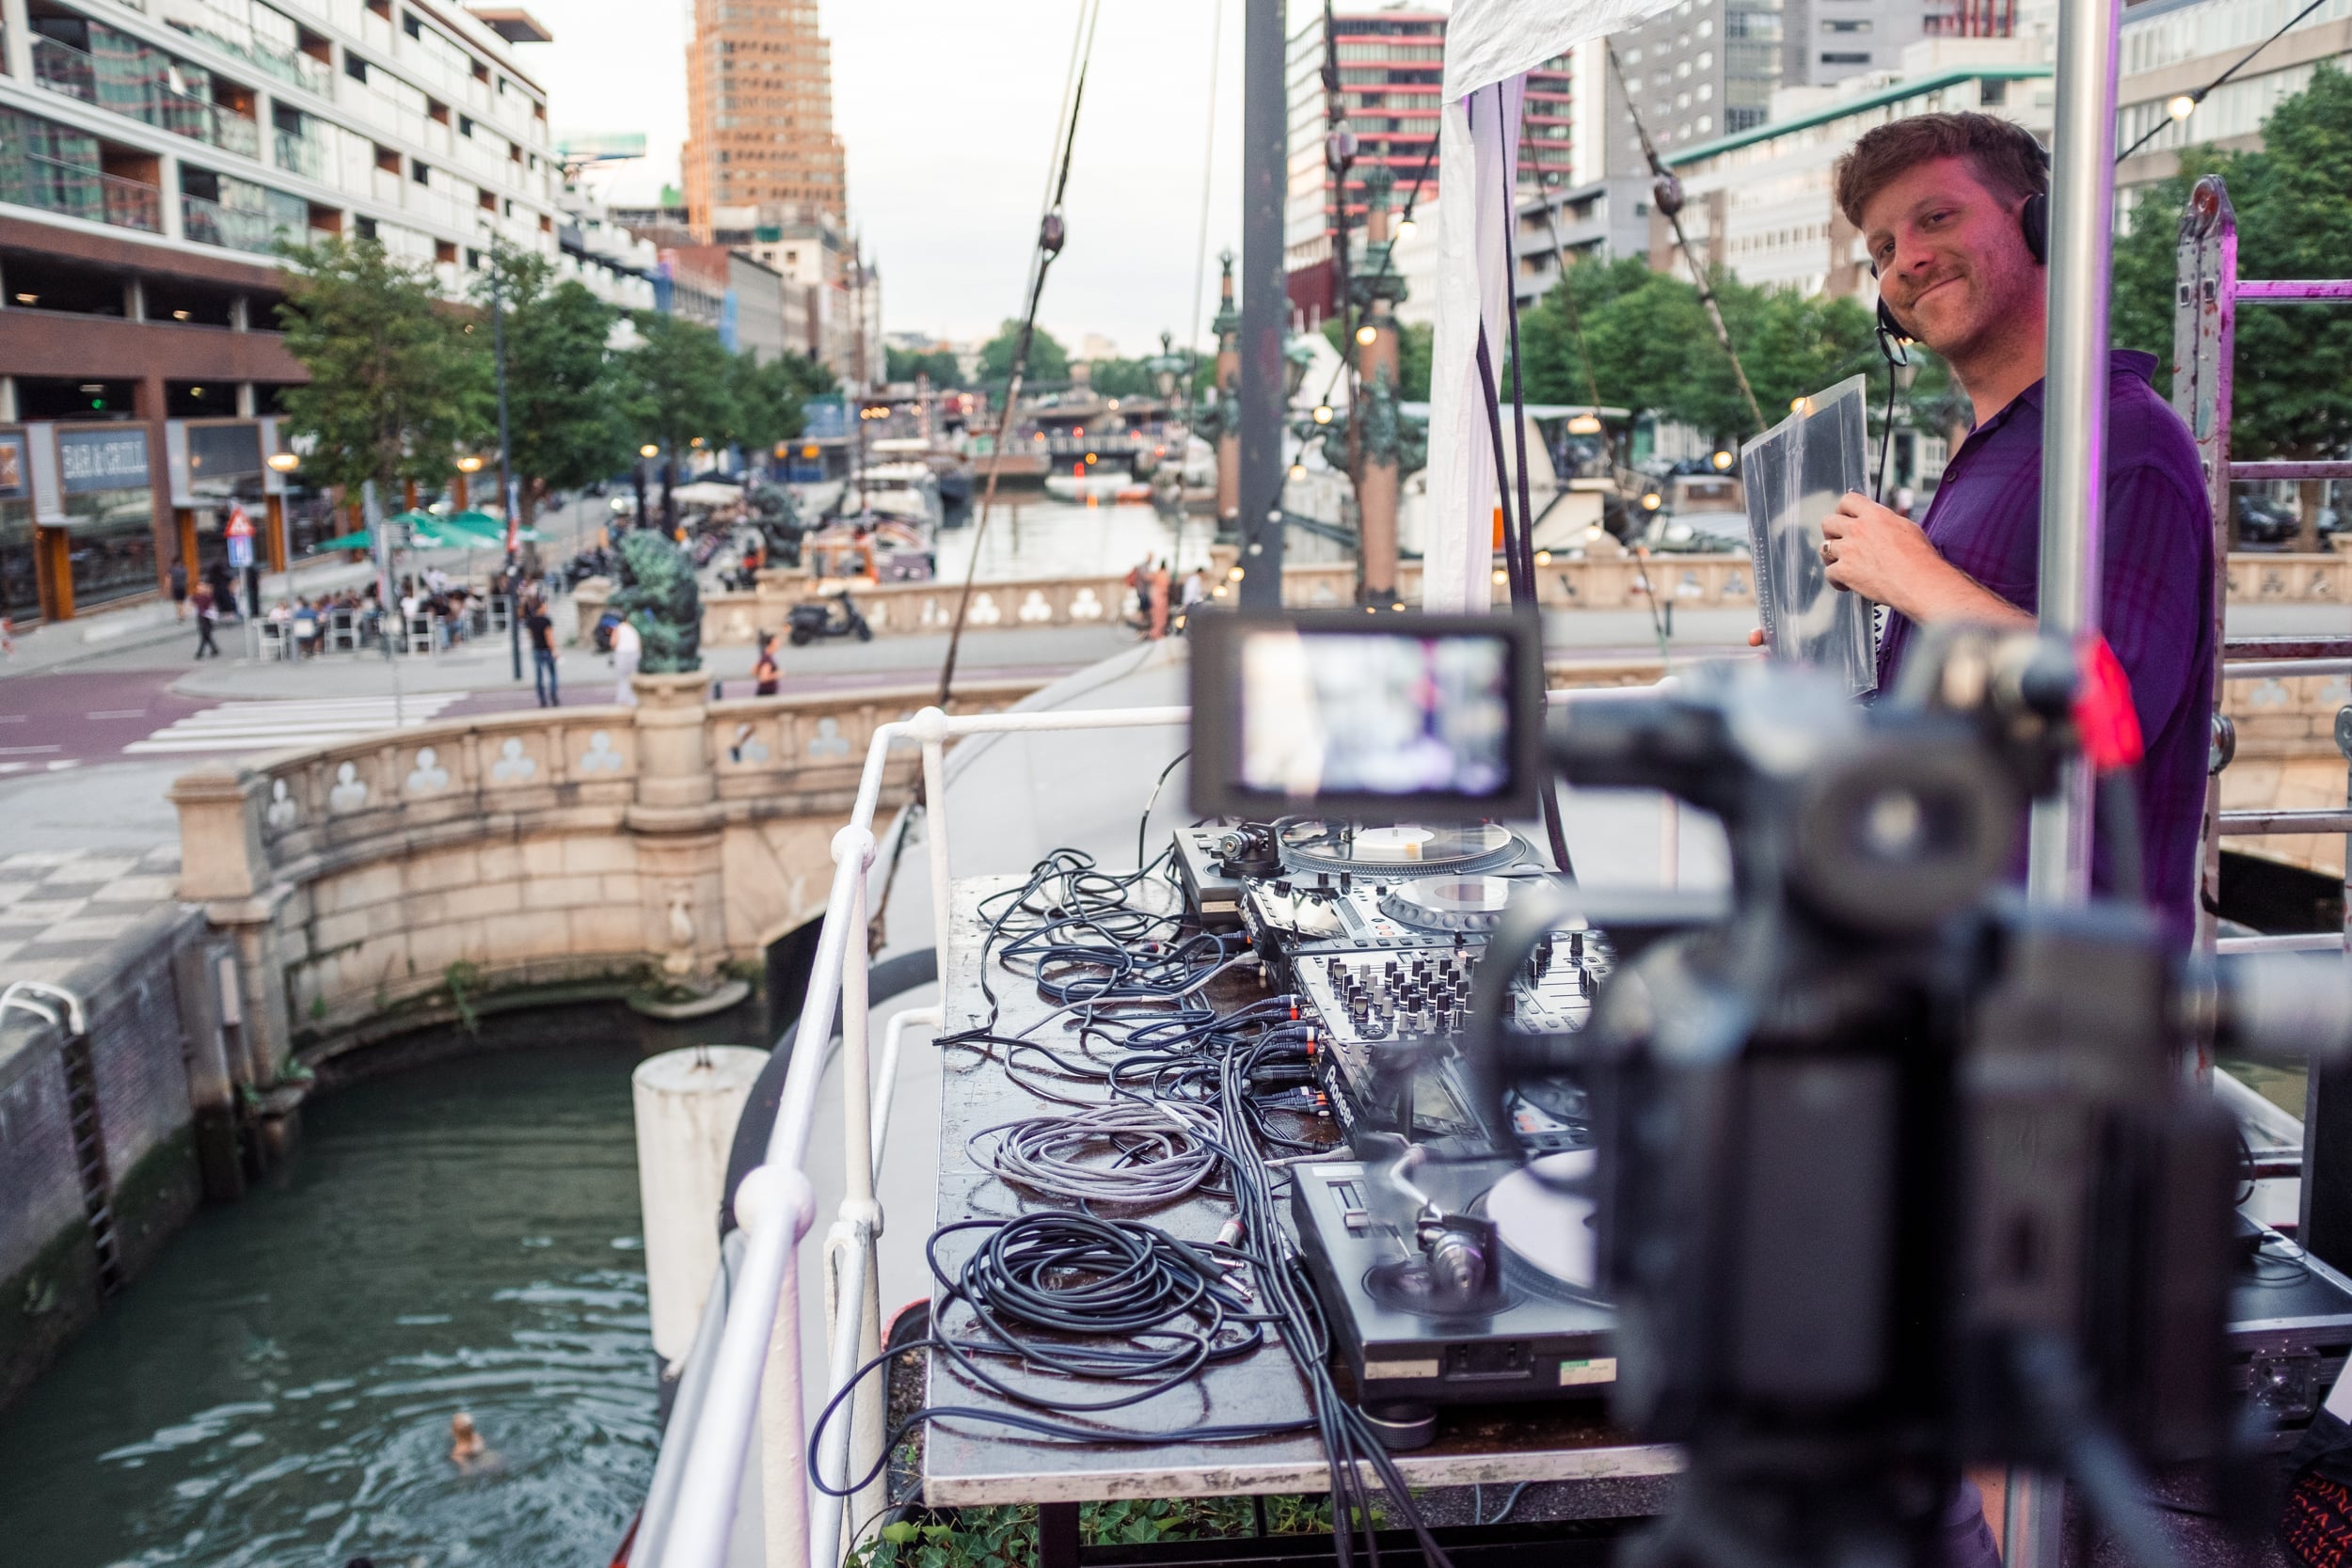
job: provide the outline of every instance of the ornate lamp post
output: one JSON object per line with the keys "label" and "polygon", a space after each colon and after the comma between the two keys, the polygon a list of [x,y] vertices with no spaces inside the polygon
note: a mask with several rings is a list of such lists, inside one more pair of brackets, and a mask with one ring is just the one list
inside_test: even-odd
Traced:
{"label": "ornate lamp post", "polygon": [[455,499],[460,513],[469,508],[469,480],[484,467],[483,459],[478,455],[468,453],[456,459]]}
{"label": "ornate lamp post", "polygon": [[1399,402],[1399,336],[1393,309],[1406,295],[1406,284],[1390,262],[1389,202],[1394,179],[1385,166],[1375,166],[1362,181],[1369,203],[1364,263],[1350,279],[1351,300],[1362,323],[1356,335],[1358,392],[1348,426],[1359,505],[1361,556],[1360,602],[1373,607],[1396,603],[1397,528],[1403,446]]}

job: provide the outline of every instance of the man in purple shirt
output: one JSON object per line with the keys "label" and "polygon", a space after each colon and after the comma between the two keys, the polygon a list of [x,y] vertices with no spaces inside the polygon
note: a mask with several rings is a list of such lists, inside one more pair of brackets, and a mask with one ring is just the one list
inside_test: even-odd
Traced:
{"label": "man in purple shirt", "polygon": [[[1883,302],[1906,334],[1941,355],[1974,408],[1974,428],[1951,459],[1924,520],[1916,524],[1858,494],[1849,494],[1825,524],[1827,578],[1890,609],[1878,659],[1881,689],[1892,687],[1921,626],[1962,621],[2030,628],[2037,610],[2045,348],[2045,268],[2028,230],[2027,202],[2047,189],[2047,158],[2029,133],[2004,119],[1969,113],[1911,117],[1870,130],[1836,166],[1836,200],[1866,241]],[[2153,356],[2118,351],[2109,363],[2101,626],[2128,677],[2146,749],[2137,778],[2145,896],[2184,945],[2192,936],[2214,678],[2214,528],[2192,436],[2150,385]],[[2104,884],[2109,825],[2102,821],[2094,879]]]}

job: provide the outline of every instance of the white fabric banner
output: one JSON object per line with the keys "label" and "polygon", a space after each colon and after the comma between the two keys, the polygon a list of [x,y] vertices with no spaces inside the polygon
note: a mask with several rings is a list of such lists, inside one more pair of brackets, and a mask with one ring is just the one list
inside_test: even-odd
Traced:
{"label": "white fabric banner", "polygon": [[1424,546],[1422,604],[1432,611],[1483,611],[1490,607],[1493,515],[1499,486],[1476,347],[1483,327],[1492,368],[1499,376],[1508,351],[1504,312],[1510,288],[1509,229],[1525,80],[1523,74],[1443,104],[1440,120],[1438,287],[1432,363],[1428,467],[1429,525]]}
{"label": "white fabric banner", "polygon": [[1526,72],[1548,60],[1664,12],[1675,0],[1456,0],[1448,22],[1438,163],[1438,255],[1429,432],[1423,603],[1430,610],[1478,611],[1491,607],[1492,538],[1499,484],[1475,349],[1483,324],[1501,395],[1509,338],[1503,315],[1513,283],[1509,252],[1516,222],[1517,159]]}
{"label": "white fabric banner", "polygon": [[1459,102],[1480,89],[1518,76],[1581,44],[1626,30],[1665,11],[1676,0],[1454,0],[1446,28],[1443,92],[1448,102]]}

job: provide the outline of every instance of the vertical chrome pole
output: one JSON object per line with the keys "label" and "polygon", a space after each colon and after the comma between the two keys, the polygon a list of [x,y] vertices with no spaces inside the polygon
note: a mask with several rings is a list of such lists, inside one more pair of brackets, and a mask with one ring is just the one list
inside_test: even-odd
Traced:
{"label": "vertical chrome pole", "polygon": [[[2042,627],[2075,641],[2100,633],[2104,479],[2107,414],[2109,265],[2112,248],[2114,119],[2118,53],[2117,0],[2077,0],[2060,8],[2051,198],[2039,611]],[[2056,796],[2035,804],[2030,830],[2029,893],[2039,901],[2077,902],[2090,892],[2092,781],[2087,767],[2070,762]]]}
{"label": "vertical chrome pole", "polygon": [[1280,518],[1286,384],[1283,345],[1288,311],[1282,225],[1287,172],[1284,9],[1281,0],[1248,0],[1245,19],[1244,191],[1241,283],[1239,492],[1243,578],[1239,597],[1243,607],[1274,610],[1281,603],[1284,526]]}
{"label": "vertical chrome pole", "polygon": [[[2074,0],[2059,8],[2047,293],[2047,341],[2038,610],[2042,628],[2077,641],[2100,632],[2105,458],[2107,440],[2108,307],[2113,211],[2113,164],[2119,13],[2117,0]],[[2090,892],[2093,782],[2088,766],[2078,757],[2066,766],[2058,791],[2033,807],[2029,834],[2028,892],[2038,903],[2086,901]],[[2007,1492],[2003,1557],[2008,1568],[2060,1568],[2064,1483],[2051,1475],[2011,1470]]]}

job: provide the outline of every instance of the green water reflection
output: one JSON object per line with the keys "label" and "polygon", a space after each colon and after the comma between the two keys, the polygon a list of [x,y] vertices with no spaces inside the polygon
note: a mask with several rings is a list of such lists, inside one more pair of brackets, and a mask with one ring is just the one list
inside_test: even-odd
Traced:
{"label": "green water reflection", "polygon": [[[460,1059],[359,1083],[312,1103],[299,1157],[270,1187],[199,1218],[0,1423],[0,1507],[8,1560],[54,1568],[171,1565],[226,1568],[335,1568],[362,1554],[384,1565],[605,1563],[650,1480],[657,1430],[628,1073],[643,1053],[684,1040],[647,1039],[600,1008],[558,1033],[615,1043],[557,1045]],[[448,1459],[450,1417],[470,1411],[497,1460],[463,1474]]]}

